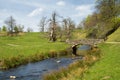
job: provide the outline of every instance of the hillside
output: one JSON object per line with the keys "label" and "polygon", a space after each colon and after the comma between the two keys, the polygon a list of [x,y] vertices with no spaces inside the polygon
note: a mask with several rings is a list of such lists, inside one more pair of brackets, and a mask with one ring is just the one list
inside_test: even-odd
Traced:
{"label": "hillside", "polygon": [[76,39],[77,40],[86,38],[86,30],[81,29],[77,29],[73,31],[72,36],[73,34],[72,39]]}
{"label": "hillside", "polygon": [[107,41],[110,42],[120,42],[120,26],[116,31],[109,36],[108,37]]}
{"label": "hillside", "polygon": [[83,79],[81,80],[119,80],[120,78],[119,74],[120,76],[120,64],[119,66],[120,60],[119,61],[120,57],[120,54],[119,56],[120,48],[120,44],[102,44],[104,45],[100,45],[100,47],[102,51],[102,55],[103,55],[100,61],[99,61],[87,71],[86,72],[84,75]]}

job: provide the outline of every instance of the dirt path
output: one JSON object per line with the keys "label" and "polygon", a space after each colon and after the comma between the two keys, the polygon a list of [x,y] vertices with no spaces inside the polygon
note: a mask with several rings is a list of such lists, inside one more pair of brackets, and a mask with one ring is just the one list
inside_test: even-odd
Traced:
{"label": "dirt path", "polygon": [[8,44],[6,45],[13,46],[18,46],[20,45],[12,44]]}
{"label": "dirt path", "polygon": [[106,42],[104,43],[113,44],[120,44],[120,42]]}

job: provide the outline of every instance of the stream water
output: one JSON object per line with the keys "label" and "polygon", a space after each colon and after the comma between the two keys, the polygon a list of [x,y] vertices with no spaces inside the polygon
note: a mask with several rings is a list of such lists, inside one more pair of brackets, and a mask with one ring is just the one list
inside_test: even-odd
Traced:
{"label": "stream water", "polygon": [[[65,67],[77,60],[80,59],[81,59],[83,58],[79,56],[78,58],[73,59],[68,57],[60,58],[52,58],[37,62],[33,63],[29,63],[25,65],[20,66],[16,68],[14,68],[7,70],[0,71],[0,80],[42,80],[42,78],[43,74],[47,73],[53,70],[56,70],[62,67]],[[84,48],[88,49],[89,48],[84,46],[81,48],[79,48],[79,50],[82,49],[86,49]],[[10,79],[10,76],[16,76],[16,78],[14,79]]]}
{"label": "stream water", "polygon": [[[62,58],[54,59],[56,58],[52,58],[48,59],[34,63],[30,63],[26,65],[23,65],[19,67],[11,69],[4,71],[0,71],[0,80],[12,80],[14,79],[10,79],[10,76],[17,76],[15,77],[17,78],[13,80],[43,80],[42,79],[43,74],[47,73],[52,70],[56,70],[60,68],[61,67],[65,67],[67,66],[74,61],[78,59],[81,59],[79,58],[74,59],[68,58]],[[60,61],[59,63],[56,61]]]}

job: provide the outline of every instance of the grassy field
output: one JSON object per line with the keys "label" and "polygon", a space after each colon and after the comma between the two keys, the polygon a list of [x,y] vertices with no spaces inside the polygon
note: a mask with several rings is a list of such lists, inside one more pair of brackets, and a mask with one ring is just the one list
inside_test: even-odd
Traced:
{"label": "grassy field", "polygon": [[49,51],[56,51],[66,49],[64,48],[68,47],[68,45],[64,43],[58,42],[54,42],[56,43],[48,42],[50,41],[46,38],[44,38],[44,35],[39,33],[25,33],[25,35],[16,37],[0,37],[0,59],[6,57],[16,56],[20,54],[28,56],[26,55],[29,55],[37,53],[45,53]]}
{"label": "grassy field", "polygon": [[[58,52],[67,48],[68,48],[69,45],[61,42],[48,42],[50,41],[46,38],[45,37],[45,33],[24,33],[24,35],[20,36],[16,36],[12,37],[8,36],[0,37],[0,60],[6,59],[7,60],[11,59],[10,60],[12,59],[10,58],[19,58],[17,57],[21,58],[18,56],[24,56],[24,58],[33,57],[35,54],[36,56],[36,57],[40,55],[45,55],[51,52]],[[20,64],[22,64],[21,62]]]}

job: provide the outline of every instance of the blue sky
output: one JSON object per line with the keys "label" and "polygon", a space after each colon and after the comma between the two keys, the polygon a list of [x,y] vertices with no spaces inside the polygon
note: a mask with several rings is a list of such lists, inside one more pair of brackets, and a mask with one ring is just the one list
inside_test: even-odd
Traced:
{"label": "blue sky", "polygon": [[13,16],[16,21],[16,24],[20,24],[25,26],[25,30],[26,29],[29,27],[31,27],[34,31],[38,31],[38,26],[40,19],[44,16],[46,16],[48,20],[49,19],[53,11],[55,11],[60,15],[58,16],[63,16],[65,18],[69,17],[73,20],[74,20],[77,25],[81,20],[82,20],[88,15],[92,13],[94,11],[95,1],[96,0],[0,0],[0,28],[3,24],[4,26],[4,22],[8,17]]}

